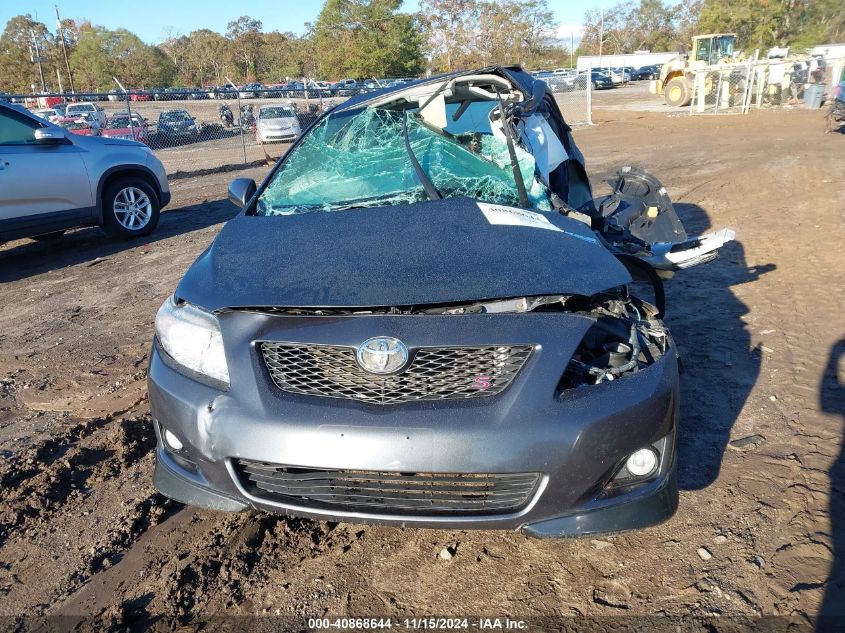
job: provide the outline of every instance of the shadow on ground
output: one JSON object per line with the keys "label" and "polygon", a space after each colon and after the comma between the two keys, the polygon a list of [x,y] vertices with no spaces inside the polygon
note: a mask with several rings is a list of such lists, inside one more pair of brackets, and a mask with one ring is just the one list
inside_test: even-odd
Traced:
{"label": "shadow on ground", "polygon": [[[731,432],[760,373],[761,350],[751,348],[751,335],[742,319],[749,309],[736,295],[733,289],[738,285],[751,282],[776,267],[772,264],[750,268],[747,264],[742,243],[735,240],[724,247],[715,261],[682,271],[666,283],[667,299],[666,319],[679,348],[684,369],[681,379],[682,400],[678,442],[679,484],[681,489],[692,490],[701,489],[713,483],[719,474],[724,453],[731,438]],[[674,203],[689,235],[701,234],[720,227],[712,227],[706,211],[696,204]]]}
{"label": "shadow on ground", "polygon": [[221,199],[162,212],[158,226],[148,237],[129,239],[110,238],[100,229],[95,227],[71,231],[58,239],[45,241],[24,240],[10,247],[0,247],[0,283],[20,280],[46,272],[97,260],[127,250],[155,243],[175,236],[200,230],[226,221],[235,216],[240,210],[225,199]]}
{"label": "shadow on ground", "polygon": [[[826,583],[824,598],[820,609],[817,630],[822,631],[845,631],[845,446],[841,446],[840,452],[829,473],[830,477],[829,511],[831,524],[831,538],[833,546],[833,563]],[[822,412],[839,417],[845,424],[845,383],[842,379],[841,371],[845,371],[845,339],[841,339],[831,349],[820,388],[820,408]]]}

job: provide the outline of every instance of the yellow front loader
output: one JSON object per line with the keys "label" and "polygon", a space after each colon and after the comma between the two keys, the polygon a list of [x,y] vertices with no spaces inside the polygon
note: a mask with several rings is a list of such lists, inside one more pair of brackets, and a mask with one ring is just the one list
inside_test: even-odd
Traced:
{"label": "yellow front loader", "polygon": [[691,102],[693,90],[693,82],[696,72],[708,70],[733,61],[734,47],[736,38],[736,34],[706,34],[692,37],[692,53],[682,53],[665,63],[661,69],[659,78],[651,81],[649,88],[652,94],[663,95],[666,103],[671,106],[686,106]]}

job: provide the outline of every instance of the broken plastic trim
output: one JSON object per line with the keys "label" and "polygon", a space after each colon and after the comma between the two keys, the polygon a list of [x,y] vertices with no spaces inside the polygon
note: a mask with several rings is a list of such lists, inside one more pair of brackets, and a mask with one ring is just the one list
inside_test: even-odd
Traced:
{"label": "broken plastic trim", "polygon": [[653,266],[658,268],[679,270],[691,267],[714,260],[718,257],[719,249],[727,243],[735,239],[735,231],[727,228],[718,231],[691,238],[679,243],[661,243],[652,245],[650,249],[653,257],[651,261]]}

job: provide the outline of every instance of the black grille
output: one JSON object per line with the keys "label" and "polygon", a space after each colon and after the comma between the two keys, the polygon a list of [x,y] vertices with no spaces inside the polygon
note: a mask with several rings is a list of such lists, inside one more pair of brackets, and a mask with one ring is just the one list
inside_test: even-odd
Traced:
{"label": "black grille", "polygon": [[309,469],[245,460],[236,460],[236,467],[242,482],[253,495],[282,503],[302,505],[316,509],[433,516],[440,515],[498,514],[515,512],[525,506],[533,496],[540,478],[539,473],[480,474],[409,473],[348,470]]}
{"label": "black grille", "polygon": [[364,371],[357,363],[355,348],[324,345],[261,342],[260,349],[272,380],[279,389],[294,393],[356,400],[382,405],[421,400],[463,399],[490,396],[500,393],[509,385],[531,354],[532,346],[495,346],[419,348],[405,370],[396,375],[380,376]]}

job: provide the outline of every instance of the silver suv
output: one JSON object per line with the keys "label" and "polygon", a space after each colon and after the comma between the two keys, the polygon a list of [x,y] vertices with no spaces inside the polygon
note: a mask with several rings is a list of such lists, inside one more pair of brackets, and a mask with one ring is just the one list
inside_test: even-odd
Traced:
{"label": "silver suv", "polygon": [[13,104],[0,103],[0,242],[27,237],[41,238],[56,237],[69,228],[100,225],[111,236],[130,237],[149,235],[158,223],[160,209],[167,205],[171,198],[164,167],[147,146],[134,141],[105,137],[90,137],[77,135],[44,120]]}

